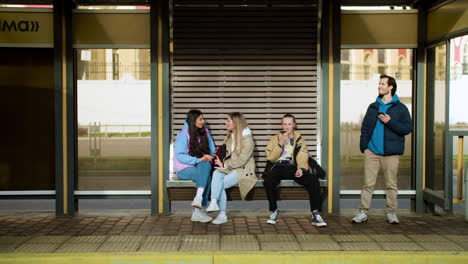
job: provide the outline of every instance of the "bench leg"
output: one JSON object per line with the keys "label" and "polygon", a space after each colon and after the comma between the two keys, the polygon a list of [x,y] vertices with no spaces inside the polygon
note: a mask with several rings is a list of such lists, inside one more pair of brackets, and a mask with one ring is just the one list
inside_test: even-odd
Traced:
{"label": "bench leg", "polygon": [[327,206],[325,205],[324,204],[327,199],[328,192],[328,188],[324,187],[319,188],[321,189],[320,202],[320,206],[319,211],[323,211],[323,209],[327,209]]}

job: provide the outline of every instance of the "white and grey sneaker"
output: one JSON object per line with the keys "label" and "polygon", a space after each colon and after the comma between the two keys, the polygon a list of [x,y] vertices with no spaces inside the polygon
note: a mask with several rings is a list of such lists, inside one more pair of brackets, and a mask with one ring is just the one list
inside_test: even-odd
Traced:
{"label": "white and grey sneaker", "polygon": [[362,212],[364,211],[359,211],[353,219],[352,218],[352,223],[360,223],[364,222],[368,220],[366,213]]}
{"label": "white and grey sneaker", "polygon": [[218,215],[211,223],[218,225],[226,223],[228,220],[226,215],[224,214],[222,215]]}
{"label": "white and grey sneaker", "polygon": [[276,224],[277,220],[278,222],[279,217],[280,213],[279,215],[279,211],[277,208],[270,216],[268,220],[267,221],[268,224]]}
{"label": "white and grey sneaker", "polygon": [[399,224],[399,220],[394,212],[389,212],[385,215],[387,216],[387,221],[391,224]]}
{"label": "white and grey sneaker", "polygon": [[203,200],[202,196],[195,196],[195,197],[192,202],[191,205],[193,207],[200,208],[201,210],[202,206],[202,200]]}
{"label": "white and grey sneaker", "polygon": [[209,216],[204,212],[201,210],[194,210],[194,212],[192,214],[191,221],[195,222],[199,222],[204,223],[211,222],[213,218]]}
{"label": "white and grey sneaker", "polygon": [[312,225],[319,227],[326,227],[327,225],[327,223],[326,223],[318,212],[313,212],[312,215]]}
{"label": "white and grey sneaker", "polygon": [[219,211],[219,207],[217,202],[215,202],[211,201],[207,209],[205,210],[208,212],[212,212]]}

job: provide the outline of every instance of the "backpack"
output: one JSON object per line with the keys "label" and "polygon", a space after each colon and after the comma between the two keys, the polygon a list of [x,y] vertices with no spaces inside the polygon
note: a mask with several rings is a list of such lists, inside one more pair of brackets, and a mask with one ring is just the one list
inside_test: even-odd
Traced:
{"label": "backpack", "polygon": [[309,156],[308,163],[310,170],[311,174],[321,179],[323,179],[326,177],[326,173],[325,171],[312,156]]}

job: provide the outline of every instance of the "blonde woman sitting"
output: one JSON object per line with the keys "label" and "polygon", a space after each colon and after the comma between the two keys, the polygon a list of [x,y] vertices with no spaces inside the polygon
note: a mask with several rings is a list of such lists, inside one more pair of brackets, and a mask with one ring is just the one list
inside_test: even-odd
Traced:
{"label": "blonde woman sitting", "polygon": [[226,189],[238,184],[241,196],[243,200],[256,183],[257,179],[255,172],[255,163],[253,154],[254,148],[253,136],[243,115],[239,112],[229,113],[226,119],[226,123],[227,135],[224,141],[226,145],[226,157],[222,160],[216,155],[215,162],[216,169],[212,176],[211,195],[211,202],[207,209],[207,212],[219,211],[218,216],[211,222],[214,224],[222,224],[227,222],[226,207],[227,202]]}

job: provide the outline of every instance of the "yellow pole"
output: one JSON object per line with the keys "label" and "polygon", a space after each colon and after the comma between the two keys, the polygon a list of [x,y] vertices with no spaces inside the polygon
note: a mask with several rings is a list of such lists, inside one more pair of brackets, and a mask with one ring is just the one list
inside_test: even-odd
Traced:
{"label": "yellow pole", "polygon": [[[333,69],[334,71],[333,62],[333,23],[334,19],[329,19],[329,67],[329,106],[328,110],[329,114],[329,118],[328,123],[329,123],[328,144],[329,148],[328,155],[328,213],[333,213],[333,179],[334,175],[333,166],[333,154],[334,156],[333,147],[333,140],[334,128],[333,124],[334,114],[334,81],[333,83],[334,77]],[[332,18],[333,16],[333,9],[332,4],[330,4],[329,13],[329,17]]]}
{"label": "yellow pole", "polygon": [[61,13],[62,15],[62,68],[62,146],[63,154],[62,158],[63,166],[63,175],[62,173],[63,181],[63,213],[68,215],[68,195],[67,166],[68,154],[67,147],[67,93],[66,56],[66,23],[64,14],[63,9]]}
{"label": "yellow pole", "polygon": [[159,197],[158,201],[159,213],[163,213],[163,179],[164,177],[163,172],[163,112],[162,114],[163,109],[162,104],[163,106],[162,89],[163,91],[162,72],[162,11],[162,1],[159,1],[158,12],[158,158],[158,191]]}
{"label": "yellow pole", "polygon": [[458,136],[458,150],[457,169],[457,199],[462,200],[463,198],[463,159],[464,141],[464,137],[462,136]]}

